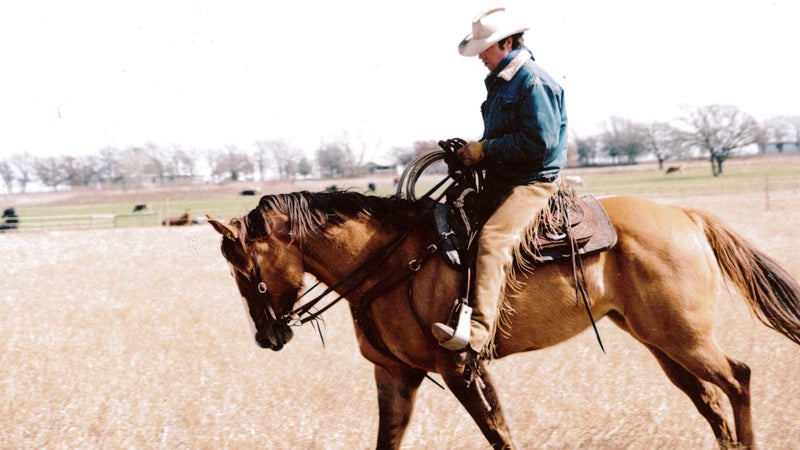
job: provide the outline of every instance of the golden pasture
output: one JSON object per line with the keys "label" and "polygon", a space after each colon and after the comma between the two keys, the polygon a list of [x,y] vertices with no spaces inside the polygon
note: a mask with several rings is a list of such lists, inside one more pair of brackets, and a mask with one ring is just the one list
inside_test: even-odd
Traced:
{"label": "golden pasture", "polygon": [[[0,418],[0,448],[175,448],[365,449],[373,447],[377,429],[377,407],[371,367],[358,353],[347,308],[340,304],[325,315],[325,347],[310,325],[297,329],[295,338],[280,353],[261,349],[253,343],[235,285],[218,250],[219,236],[207,225],[184,228],[142,228],[0,234]],[[517,446],[527,449],[715,449],[713,434],[687,398],[671,385],[647,351],[605,319],[598,325],[608,353],[603,355],[590,331],[558,346],[497,361],[490,366]],[[720,298],[718,338],[724,350],[752,367],[753,414],[758,441],[763,449],[799,449],[800,437],[800,347],[756,321],[736,296]],[[796,278],[800,273],[800,257],[797,250],[800,214],[792,208],[800,194],[788,190],[774,195],[768,212],[761,192],[743,195],[689,195],[664,201],[709,210],[783,264]],[[451,394],[425,380],[404,443],[406,448],[487,448],[482,435]]]}

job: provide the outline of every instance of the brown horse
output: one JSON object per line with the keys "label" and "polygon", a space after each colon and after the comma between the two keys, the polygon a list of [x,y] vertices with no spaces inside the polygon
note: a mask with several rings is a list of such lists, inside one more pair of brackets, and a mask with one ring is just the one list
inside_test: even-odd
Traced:
{"label": "brown horse", "polygon": [[[316,193],[305,192],[262,197],[259,206],[243,217],[224,223],[209,217],[210,224],[222,235],[222,252],[230,265],[241,295],[246,299],[258,345],[279,351],[292,337],[290,326],[309,311],[295,309],[306,272],[346,296],[356,323],[356,332],[362,355],[373,363],[380,411],[377,448],[398,448],[411,415],[417,389],[428,372],[438,372],[495,448],[512,448],[512,441],[487,369],[481,361],[478,378],[471,385],[463,382],[451,353],[439,347],[430,332],[432,322],[445,320],[454,299],[461,295],[462,273],[451,268],[442,258],[428,256],[438,238],[425,218],[421,202],[366,196],[352,192]],[[631,197],[614,197],[601,200],[618,233],[618,244],[609,251],[584,258],[585,274],[593,318],[606,316],[650,350],[673,383],[685,392],[711,427],[721,447],[755,447],[750,405],[749,366],[724,354],[713,337],[715,299],[722,280],[729,279],[762,322],[800,344],[800,286],[783,268],[714,218],[701,211],[666,206]],[[576,297],[571,263],[554,262],[535,266],[535,273],[516,271],[515,291],[507,292],[503,302],[513,310],[496,339],[496,357],[552,346],[578,334],[591,324],[588,316]],[[720,390],[729,398],[733,413],[733,426],[729,422]]]}
{"label": "brown horse", "polygon": [[181,216],[173,217],[168,217],[162,221],[162,226],[181,226],[192,225],[193,221],[190,210],[186,210]]}

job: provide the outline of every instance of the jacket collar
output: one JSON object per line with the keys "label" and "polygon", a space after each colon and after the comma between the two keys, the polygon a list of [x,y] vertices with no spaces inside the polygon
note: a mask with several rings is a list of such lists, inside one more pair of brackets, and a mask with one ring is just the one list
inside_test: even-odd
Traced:
{"label": "jacket collar", "polygon": [[532,58],[532,54],[525,48],[521,48],[518,52],[513,58],[496,76],[503,79],[506,81],[510,81],[523,65],[527,60]]}

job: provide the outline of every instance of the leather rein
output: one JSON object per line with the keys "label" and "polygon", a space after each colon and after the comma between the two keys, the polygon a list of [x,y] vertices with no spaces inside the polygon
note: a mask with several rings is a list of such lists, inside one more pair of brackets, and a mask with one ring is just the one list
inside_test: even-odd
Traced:
{"label": "leather rein", "polygon": [[[446,190],[430,202],[416,218],[412,224],[350,272],[346,274],[337,282],[312,299],[292,310],[278,316],[267,300],[265,314],[273,325],[298,326],[320,319],[321,315],[366,282],[369,277],[390,258],[410,234],[425,218],[433,209],[434,205],[446,195]],[[411,260],[401,269],[386,274],[368,289],[354,308],[354,312],[361,313],[382,293],[418,272],[431,256],[437,252],[442,242],[448,238],[452,232],[441,234],[436,242],[429,245],[419,257]],[[267,285],[261,278],[260,266],[254,248],[251,257],[253,261],[259,294],[268,295]],[[448,175],[427,192],[421,199],[429,199],[433,193],[447,182],[450,177]],[[319,309],[312,311],[327,295],[335,291],[338,296]],[[297,302],[302,299],[322,283],[318,281],[299,296]]]}

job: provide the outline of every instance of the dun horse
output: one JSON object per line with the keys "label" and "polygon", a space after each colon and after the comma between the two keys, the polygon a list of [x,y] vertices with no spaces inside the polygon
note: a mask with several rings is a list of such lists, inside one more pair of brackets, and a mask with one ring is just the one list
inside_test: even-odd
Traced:
{"label": "dun horse", "polygon": [[[479,379],[468,385],[459,375],[452,355],[437,344],[429,329],[432,322],[445,320],[454,299],[461,295],[462,273],[451,268],[442,258],[426,256],[438,237],[431,226],[422,226],[420,203],[396,198],[381,198],[350,192],[316,193],[305,192],[262,197],[259,206],[243,217],[226,223],[210,218],[210,223],[222,236],[221,251],[231,266],[241,295],[246,299],[259,346],[279,351],[292,337],[291,327],[309,310],[295,309],[306,272],[344,294],[354,316],[361,354],[373,363],[379,408],[378,448],[399,448],[411,414],[417,389],[428,372],[438,372],[495,448],[512,448],[512,440],[487,368],[480,362]],[[750,401],[750,368],[722,352],[712,335],[715,301],[721,280],[728,279],[762,322],[800,344],[800,286],[783,268],[710,215],[700,211],[666,206],[631,197],[612,197],[601,200],[616,230],[619,242],[611,250],[583,258],[591,313],[596,319],[605,316],[645,346],[655,357],[671,381],[686,394],[709,424],[721,448],[755,447]],[[590,326],[590,318],[577,301],[571,263],[554,262],[535,266],[535,272],[515,271],[515,289],[506,293],[504,304],[513,310],[496,339],[496,357],[548,347],[570,338]],[[734,423],[729,422],[720,390],[729,397]],[[404,239],[392,247],[398,235],[408,233]],[[387,282],[407,273],[403,282]]]}

